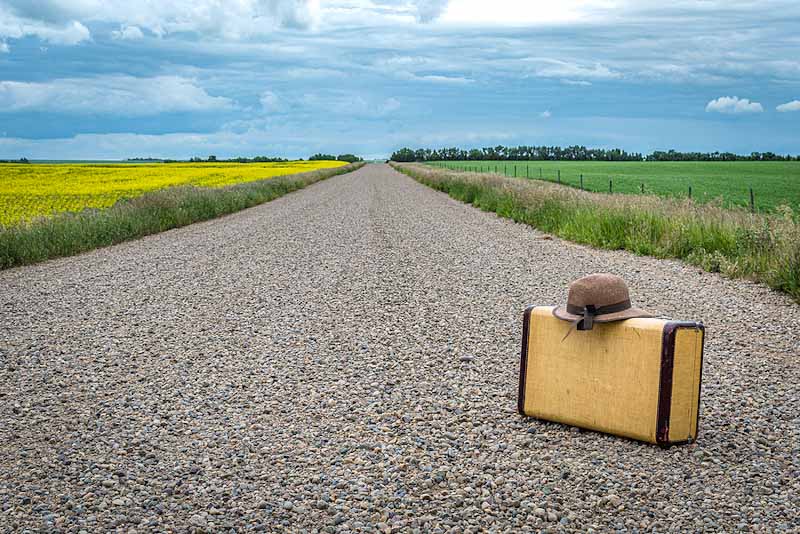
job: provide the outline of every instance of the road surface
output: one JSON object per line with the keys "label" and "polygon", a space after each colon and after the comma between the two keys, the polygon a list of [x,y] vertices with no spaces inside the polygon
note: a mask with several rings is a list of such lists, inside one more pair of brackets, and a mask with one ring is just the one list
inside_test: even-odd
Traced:
{"label": "road surface", "polygon": [[[233,215],[70,258],[0,272],[0,531],[31,529],[76,531],[123,530],[410,531],[553,530],[793,530],[800,526],[800,418],[800,309],[789,299],[754,283],[727,280],[683,264],[576,246],[452,200],[383,165],[369,165],[356,172],[332,178],[266,204]],[[522,312],[526,305],[564,302],[568,283],[581,275],[606,270],[627,279],[635,305],[678,319],[705,321],[708,330],[698,443],[666,450],[628,440],[522,418],[515,413]]]}

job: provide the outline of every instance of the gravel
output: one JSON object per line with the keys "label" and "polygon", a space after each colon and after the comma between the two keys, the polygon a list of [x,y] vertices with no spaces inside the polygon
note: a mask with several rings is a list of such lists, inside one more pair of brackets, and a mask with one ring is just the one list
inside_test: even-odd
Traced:
{"label": "gravel", "polygon": [[[682,264],[573,245],[451,200],[382,165],[371,165],[241,213],[79,256],[0,272],[0,530],[245,531],[397,532],[560,531],[798,531],[800,483],[800,312],[789,298],[747,281],[727,280]],[[570,280],[598,270],[619,273],[629,281],[635,303],[665,316],[706,322],[707,336],[699,442],[666,450],[624,439],[519,417],[515,408],[522,311],[526,305],[562,302]]]}

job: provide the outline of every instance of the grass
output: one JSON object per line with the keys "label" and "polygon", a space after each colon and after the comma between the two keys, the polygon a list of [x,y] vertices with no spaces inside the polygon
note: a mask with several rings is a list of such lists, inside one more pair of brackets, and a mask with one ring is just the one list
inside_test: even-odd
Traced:
{"label": "grass", "polygon": [[702,203],[717,203],[727,207],[749,207],[750,199],[749,189],[753,188],[756,211],[775,212],[782,205],[787,205],[796,211],[800,208],[800,162],[602,162],[580,161],[468,161],[464,162],[433,162],[434,166],[481,172],[493,172],[523,178],[539,179],[540,173],[543,180],[557,182],[560,170],[561,183],[579,188],[582,173],[585,190],[608,193],[611,180],[613,193],[640,194],[642,183],[646,193],[675,198],[687,198],[691,187],[693,200]]}
{"label": "grass", "polygon": [[295,161],[267,163],[172,163],[56,164],[0,164],[0,224],[9,225],[39,217],[67,211],[78,212],[86,208],[107,208],[124,198],[130,199],[148,192],[175,186],[188,185],[207,187],[218,187],[315,170],[343,166],[345,162],[333,161]]}
{"label": "grass", "polygon": [[522,180],[490,174],[464,173],[418,164],[392,164],[395,168],[424,184],[477,207],[532,226],[565,239],[605,249],[624,250],[660,258],[678,258],[711,272],[718,272],[730,277],[745,278],[764,283],[777,290],[787,293],[800,303],[800,222],[791,208],[786,207],[774,214],[752,214],[746,210],[699,204],[687,199],[666,199],[651,195],[613,195],[587,192],[536,180]]}
{"label": "grass", "polygon": [[0,269],[23,265],[75,254],[228,214],[272,200],[283,195],[332,176],[346,173],[361,167],[363,162],[297,174],[213,188],[187,185],[148,192],[130,199],[123,199],[106,209],[86,209],[78,213],[66,212],[8,226],[0,226]]}

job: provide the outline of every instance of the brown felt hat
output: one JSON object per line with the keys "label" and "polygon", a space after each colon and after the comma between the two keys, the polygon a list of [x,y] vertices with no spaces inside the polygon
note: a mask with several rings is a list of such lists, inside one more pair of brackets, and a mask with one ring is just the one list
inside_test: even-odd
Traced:
{"label": "brown felt hat", "polygon": [[653,315],[643,310],[632,306],[628,288],[625,282],[621,277],[607,273],[600,273],[586,276],[572,282],[569,286],[567,304],[553,309],[553,315],[560,319],[576,323],[579,330],[590,330],[594,322],[605,323],[640,317],[652,317]]}

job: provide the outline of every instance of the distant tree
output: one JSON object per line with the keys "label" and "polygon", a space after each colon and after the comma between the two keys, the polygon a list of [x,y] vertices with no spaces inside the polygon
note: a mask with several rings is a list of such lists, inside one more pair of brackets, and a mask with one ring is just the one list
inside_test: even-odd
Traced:
{"label": "distant tree", "polygon": [[359,157],[352,154],[340,154],[336,159],[336,160],[341,161],[352,163],[360,161],[363,161],[363,159]]}
{"label": "distant tree", "polygon": [[392,154],[390,160],[398,162],[411,162],[415,161],[415,154],[413,150],[409,148],[402,148]]}
{"label": "distant tree", "polygon": [[336,161],[336,156],[328,154],[317,153],[307,159],[310,161],[314,161],[325,160]]}
{"label": "distant tree", "polygon": [[210,162],[215,162],[217,161],[217,157],[214,155],[209,155],[207,161]]}

